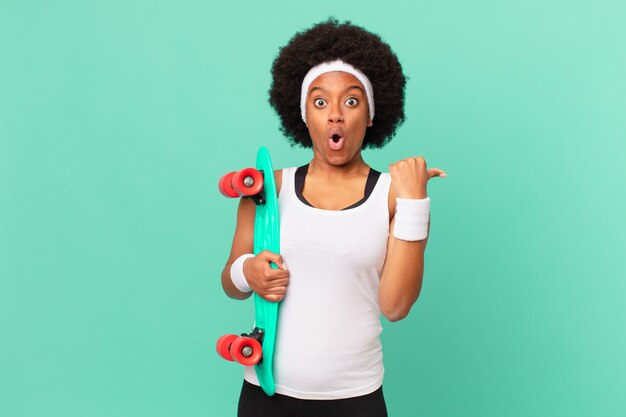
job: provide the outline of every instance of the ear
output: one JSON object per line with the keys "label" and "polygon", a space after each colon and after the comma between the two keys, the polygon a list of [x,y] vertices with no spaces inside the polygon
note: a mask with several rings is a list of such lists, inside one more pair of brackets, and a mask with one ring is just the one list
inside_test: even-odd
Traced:
{"label": "ear", "polygon": [[368,118],[368,122],[367,127],[371,127],[373,124],[372,120],[369,116]]}

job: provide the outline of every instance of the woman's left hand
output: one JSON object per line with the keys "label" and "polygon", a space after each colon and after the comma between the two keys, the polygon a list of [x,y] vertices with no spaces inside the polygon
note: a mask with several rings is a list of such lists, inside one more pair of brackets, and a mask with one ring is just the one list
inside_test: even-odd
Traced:
{"label": "woman's left hand", "polygon": [[446,177],[447,175],[443,170],[436,168],[426,169],[427,165],[425,159],[421,156],[404,159],[390,165],[389,170],[392,180],[391,184],[395,191],[397,197],[411,199],[423,199],[427,197],[427,181],[433,177]]}

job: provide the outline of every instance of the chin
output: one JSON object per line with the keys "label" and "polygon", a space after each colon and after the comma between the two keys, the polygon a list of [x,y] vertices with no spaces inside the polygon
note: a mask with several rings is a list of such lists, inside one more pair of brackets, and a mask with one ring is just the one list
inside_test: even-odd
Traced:
{"label": "chin", "polygon": [[347,164],[351,162],[354,157],[355,156],[335,155],[330,155],[326,158],[328,162],[328,163],[335,166],[342,166]]}

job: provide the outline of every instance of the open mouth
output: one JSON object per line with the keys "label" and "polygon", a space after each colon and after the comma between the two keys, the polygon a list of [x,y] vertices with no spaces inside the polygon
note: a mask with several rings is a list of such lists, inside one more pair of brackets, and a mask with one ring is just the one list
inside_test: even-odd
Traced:
{"label": "open mouth", "polygon": [[332,150],[337,151],[342,149],[345,141],[345,138],[340,135],[341,134],[335,133],[328,139],[329,146]]}

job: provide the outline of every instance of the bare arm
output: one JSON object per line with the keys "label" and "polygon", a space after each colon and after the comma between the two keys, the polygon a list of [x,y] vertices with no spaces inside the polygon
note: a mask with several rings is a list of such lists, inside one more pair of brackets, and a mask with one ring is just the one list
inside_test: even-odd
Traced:
{"label": "bare arm", "polygon": [[226,264],[221,274],[222,286],[226,294],[230,297],[236,299],[248,299],[252,293],[245,293],[238,290],[234,285],[230,276],[230,269],[234,261],[240,256],[246,253],[253,253],[254,225],[254,221],[256,210],[254,202],[249,199],[241,198],[239,204],[237,218],[237,224],[233,240],[230,254]]}
{"label": "bare arm", "polygon": [[[284,296],[288,282],[289,273],[284,269],[276,270],[271,268],[270,261],[280,266],[283,264],[281,255],[263,251],[253,258],[247,259],[243,266],[245,276],[251,288],[260,295],[270,301],[280,301]],[[247,253],[253,253],[254,247],[254,223],[256,211],[256,206],[252,200],[242,198],[239,203],[236,228],[229,257],[221,275],[222,287],[228,296],[235,299],[248,299],[252,293],[239,291],[232,282],[230,274],[230,269],[234,261],[240,256]],[[279,193],[282,180],[282,171],[278,170],[274,172],[277,189]]]}
{"label": "bare arm", "polygon": [[394,238],[393,233],[395,218],[390,223],[390,234],[387,249],[387,254],[379,286],[379,304],[383,315],[390,321],[397,321],[405,318],[418,298],[421,291],[424,268],[424,256],[427,240],[415,241],[405,241]]}
{"label": "bare arm", "polygon": [[[426,238],[422,240],[408,241],[397,239],[393,234],[396,220],[395,215],[390,221],[390,234],[387,246],[387,255],[383,269],[379,286],[379,305],[382,313],[389,321],[397,321],[405,318],[416,301],[421,291],[424,268],[424,254],[430,229],[430,216],[428,222],[428,229]],[[389,207],[390,213],[395,213],[396,197],[407,199],[423,199],[427,197],[426,184],[429,178],[446,175],[441,169],[435,168],[427,170],[424,158],[420,156],[405,159],[390,165],[390,173],[392,180],[389,197]]]}

